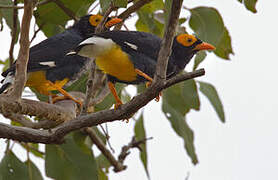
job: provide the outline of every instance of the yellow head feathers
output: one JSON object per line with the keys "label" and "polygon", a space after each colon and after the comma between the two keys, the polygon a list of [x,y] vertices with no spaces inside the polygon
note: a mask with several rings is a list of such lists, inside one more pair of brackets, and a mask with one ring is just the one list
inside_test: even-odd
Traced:
{"label": "yellow head feathers", "polygon": [[182,35],[178,35],[176,38],[177,42],[181,44],[186,47],[190,47],[191,46],[197,41],[197,38],[195,36],[187,34],[180,34]]}

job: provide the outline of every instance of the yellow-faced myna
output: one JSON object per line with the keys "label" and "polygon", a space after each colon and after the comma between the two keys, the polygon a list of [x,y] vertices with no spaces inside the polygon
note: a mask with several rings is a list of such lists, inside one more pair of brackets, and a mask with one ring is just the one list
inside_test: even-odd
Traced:
{"label": "yellow-faced myna", "polygon": [[[57,90],[62,93],[65,97],[69,98],[80,104],[80,102],[76,100],[72,97],[64,90],[62,88],[65,84],[71,80],[76,79],[82,70],[85,66],[89,59],[87,58],[76,55],[72,56],[66,56],[66,54],[84,40],[90,37],[94,34],[95,28],[100,22],[104,18],[100,15],[88,15],[81,17],[81,19],[71,27],[61,33],[51,37],[30,48],[29,59],[27,69],[27,79],[26,86],[33,88],[42,94],[47,95],[52,95],[50,91]],[[2,93],[13,83],[15,72],[15,62],[11,67],[1,74],[6,78],[2,81],[3,85],[0,89],[0,93]],[[117,18],[109,19],[105,25],[107,29],[111,26],[120,22],[121,20]]]}
{"label": "yellow-faced myna", "polygon": [[[95,58],[96,66],[108,75],[108,84],[110,89],[116,100],[116,108],[123,103],[117,95],[114,86],[115,81],[130,84],[136,84],[144,82],[151,82],[156,69],[156,63],[161,44],[161,39],[153,34],[135,31],[109,31],[111,32],[106,32],[95,35],[85,40],[78,45],[75,50],[67,54],[77,54],[86,57]],[[211,50],[216,49],[212,45],[204,42],[192,35],[184,34],[180,34],[175,37],[173,43],[172,52],[169,58],[167,73],[167,78],[170,78],[183,70],[193,56],[200,50]]]}

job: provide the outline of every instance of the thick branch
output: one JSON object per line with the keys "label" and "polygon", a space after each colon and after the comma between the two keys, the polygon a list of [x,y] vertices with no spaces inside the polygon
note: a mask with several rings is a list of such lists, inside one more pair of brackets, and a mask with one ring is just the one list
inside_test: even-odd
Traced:
{"label": "thick branch", "polygon": [[167,24],[167,26],[165,26],[165,30],[164,37],[162,41],[161,49],[160,49],[157,61],[156,72],[155,77],[155,81],[160,80],[158,81],[165,80],[166,78],[166,72],[168,61],[171,51],[172,43],[174,38],[176,27],[178,23],[178,20],[180,12],[182,5],[183,0],[174,0],[172,1],[171,12],[169,16],[169,20]]}
{"label": "thick branch", "polygon": [[28,115],[32,116],[36,116],[40,118],[46,118],[46,119],[58,122],[63,122],[75,118],[75,112],[71,110],[67,107],[63,107],[43,102],[35,101],[26,99],[22,99],[20,102],[12,98],[1,95],[0,98],[0,113],[1,113],[5,116],[9,116],[15,113]]}
{"label": "thick branch", "polygon": [[20,43],[20,48],[18,58],[16,63],[16,67],[15,82],[13,90],[11,94],[11,97],[18,100],[21,98],[22,92],[23,91],[26,80],[26,76],[27,65],[29,57],[29,38],[30,22],[32,17],[33,11],[33,1],[31,0],[24,0],[24,12],[21,26]]}
{"label": "thick branch", "polygon": [[193,79],[193,78],[205,75],[205,71],[204,69],[201,69],[197,70],[193,72],[186,73],[179,75],[176,76],[166,81],[166,85],[165,83],[164,88],[165,89],[171,86],[180,82],[185,81],[189,79]]}
{"label": "thick branch", "polygon": [[[135,97],[129,102],[120,106],[117,110],[112,109],[108,110],[101,111],[87,115],[81,116],[71,121],[67,121],[59,126],[51,130],[51,132],[17,127],[0,123],[0,138],[4,138],[27,142],[41,143],[50,144],[57,143],[61,143],[64,136],[70,132],[81,128],[95,126],[103,123],[110,122],[117,120],[127,119],[153,99],[157,96],[159,92],[168,87],[178,82],[182,79],[189,79],[204,75],[198,70],[193,72],[182,75],[182,78],[172,79],[168,80],[165,84],[161,84],[155,83],[150,87],[143,93]],[[34,103],[37,101],[26,100],[25,105],[19,104],[17,101],[7,100],[3,102],[6,98],[0,98],[0,112],[5,114],[6,110],[2,108],[4,108],[6,105],[13,113],[19,111],[19,113],[24,112],[28,114],[32,111],[32,115],[42,115],[50,120],[51,112],[55,114],[55,109],[57,109],[57,116],[61,116],[65,115],[64,108],[49,104],[45,104],[42,109],[38,107],[41,112],[36,112],[31,109],[27,109],[30,102]],[[37,102],[36,107],[43,102]],[[25,103],[23,99],[21,103]],[[47,107],[50,109],[46,111]],[[8,131],[10,133],[4,133]]]}

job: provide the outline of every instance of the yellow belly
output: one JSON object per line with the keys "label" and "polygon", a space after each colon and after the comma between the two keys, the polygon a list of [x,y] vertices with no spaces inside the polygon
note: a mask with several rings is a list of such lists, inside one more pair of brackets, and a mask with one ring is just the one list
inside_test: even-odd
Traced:
{"label": "yellow belly", "polygon": [[28,73],[28,78],[26,84],[27,87],[33,88],[40,93],[45,95],[49,95],[50,93],[49,91],[57,90],[53,85],[54,83],[54,85],[62,88],[69,80],[68,78],[65,79],[61,81],[55,81],[55,83],[50,82],[52,81],[47,80],[45,75],[45,71],[39,71],[35,72],[32,72]]}
{"label": "yellow belly", "polygon": [[136,74],[133,63],[130,61],[127,54],[121,50],[121,48],[117,46],[104,54],[96,58],[96,65],[105,73],[113,76],[123,81],[132,81],[136,80]]}

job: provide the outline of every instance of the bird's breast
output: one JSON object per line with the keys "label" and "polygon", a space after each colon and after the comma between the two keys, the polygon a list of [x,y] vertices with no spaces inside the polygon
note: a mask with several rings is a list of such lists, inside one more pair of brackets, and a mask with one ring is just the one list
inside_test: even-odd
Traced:
{"label": "bird's breast", "polygon": [[136,80],[136,74],[133,63],[132,62],[129,58],[128,54],[122,51],[122,49],[118,46],[116,46],[111,49],[105,53],[100,56],[96,57],[96,65],[105,73],[115,77],[123,81],[132,81]]}

